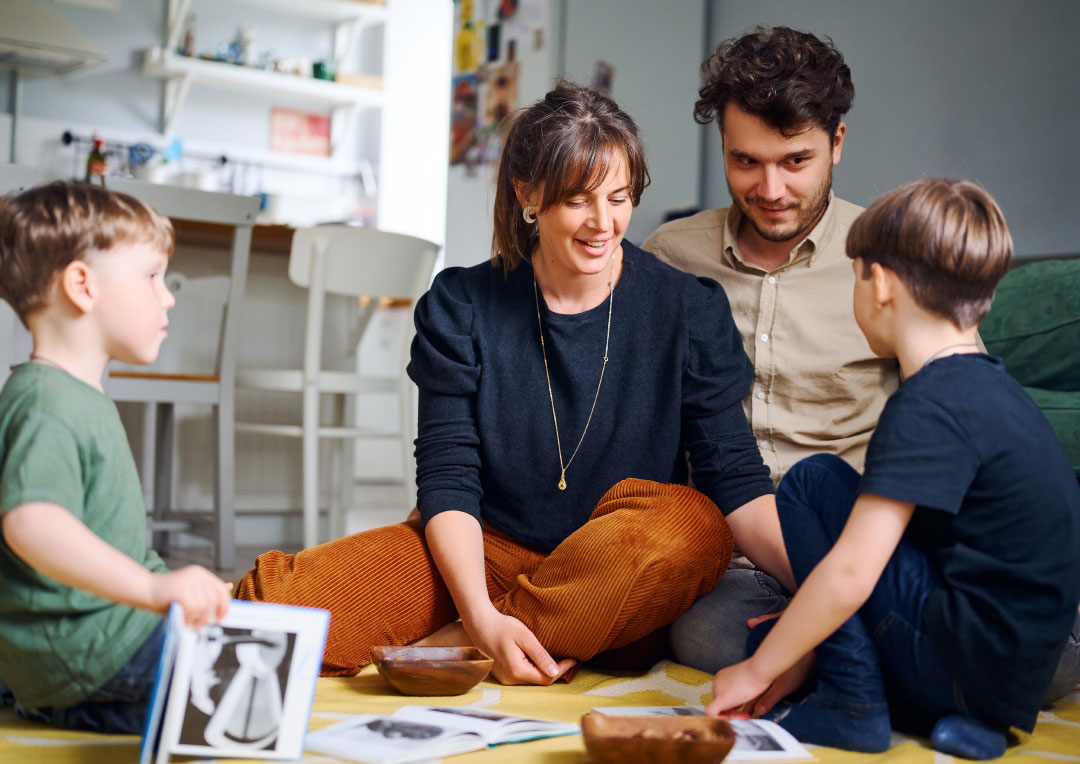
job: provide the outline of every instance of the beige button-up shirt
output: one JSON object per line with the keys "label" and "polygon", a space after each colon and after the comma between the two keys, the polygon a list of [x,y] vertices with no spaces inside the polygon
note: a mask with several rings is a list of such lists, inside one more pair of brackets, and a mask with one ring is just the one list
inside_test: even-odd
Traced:
{"label": "beige button-up shirt", "polygon": [[709,210],[664,224],[646,239],[642,247],[678,269],[717,280],[724,287],[747,353],[755,369],[754,384],[743,404],[764,461],[776,483],[796,461],[815,453],[835,453],[861,472],[868,442],[887,399],[900,382],[897,360],[876,358],[855,322],[852,305],[854,274],[844,246],[848,229],[862,208],[831,196],[826,212],[808,236],[793,248],[788,262],[771,272],[744,261],[737,246],[737,234],[743,215],[735,208]]}

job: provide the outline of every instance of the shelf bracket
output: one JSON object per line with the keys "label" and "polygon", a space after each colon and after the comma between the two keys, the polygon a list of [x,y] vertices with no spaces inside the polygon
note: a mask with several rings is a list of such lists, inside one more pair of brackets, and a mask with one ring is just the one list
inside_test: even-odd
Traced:
{"label": "shelf bracket", "polygon": [[165,80],[164,85],[164,94],[159,129],[162,136],[167,136],[172,133],[173,124],[187,97],[194,75],[189,73],[180,77],[176,77]]}

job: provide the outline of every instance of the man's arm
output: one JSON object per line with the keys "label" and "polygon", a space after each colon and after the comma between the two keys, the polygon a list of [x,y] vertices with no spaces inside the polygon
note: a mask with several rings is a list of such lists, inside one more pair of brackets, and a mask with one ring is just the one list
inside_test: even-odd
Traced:
{"label": "man's arm", "polygon": [[714,698],[705,711],[714,715],[736,708],[761,696],[775,680],[834,632],[866,602],[900,541],[914,511],[914,504],[863,493],[858,499],[838,540],[832,549],[811,572],[776,625],[755,653],[749,659],[717,673],[713,683]]}
{"label": "man's arm", "polygon": [[16,555],[36,571],[60,583],[124,605],[164,613],[174,599],[183,606],[186,621],[197,629],[214,617],[223,618],[228,607],[232,586],[198,565],[165,574],[155,574],[99,537],[68,510],[55,504],[40,502],[23,504],[7,512],[0,523],[4,540]]}
{"label": "man's arm", "polygon": [[796,587],[785,547],[776,509],[775,495],[768,494],[750,501],[728,514],[726,518],[733,535],[736,546],[754,565],[776,579],[790,593],[794,592]]}

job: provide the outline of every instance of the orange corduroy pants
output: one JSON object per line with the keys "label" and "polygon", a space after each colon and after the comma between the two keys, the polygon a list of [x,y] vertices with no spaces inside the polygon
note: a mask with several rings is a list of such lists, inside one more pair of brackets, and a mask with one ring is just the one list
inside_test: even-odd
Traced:
{"label": "orange corduroy pants", "polygon": [[[522,620],[554,658],[588,659],[604,651],[626,646],[670,623],[713,588],[729,564],[733,543],[729,526],[713,502],[691,487],[629,478],[613,486],[599,502],[588,521],[548,554],[522,545],[485,524],[483,533],[488,594],[497,610]],[[236,586],[236,598],[328,609],[332,615],[324,655],[323,676],[351,675],[370,662],[370,648],[375,645],[408,645],[457,619],[455,606],[428,551],[418,522],[413,521],[362,532],[292,554],[265,552]]]}

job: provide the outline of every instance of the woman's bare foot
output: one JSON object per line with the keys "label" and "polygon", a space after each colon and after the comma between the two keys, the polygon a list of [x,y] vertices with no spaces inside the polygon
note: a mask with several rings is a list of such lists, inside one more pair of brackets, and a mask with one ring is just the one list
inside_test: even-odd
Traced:
{"label": "woman's bare foot", "polygon": [[412,646],[475,646],[459,620],[450,623],[429,635],[414,642]]}

